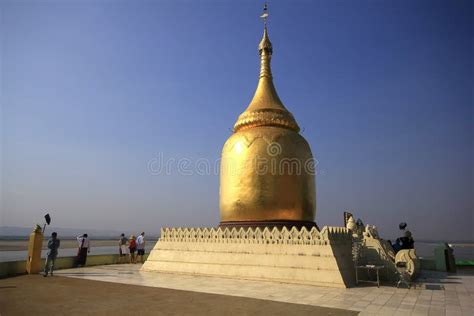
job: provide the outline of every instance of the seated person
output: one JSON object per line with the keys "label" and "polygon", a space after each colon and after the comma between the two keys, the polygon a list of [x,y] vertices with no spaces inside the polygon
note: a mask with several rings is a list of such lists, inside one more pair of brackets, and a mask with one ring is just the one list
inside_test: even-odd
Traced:
{"label": "seated person", "polygon": [[400,238],[399,237],[401,244],[401,249],[413,249],[414,247],[414,240],[410,231],[406,231],[404,236]]}
{"label": "seated person", "polygon": [[395,253],[396,253],[403,248],[402,247],[402,246],[400,238],[397,238],[395,243],[391,245],[393,246],[392,247]]}

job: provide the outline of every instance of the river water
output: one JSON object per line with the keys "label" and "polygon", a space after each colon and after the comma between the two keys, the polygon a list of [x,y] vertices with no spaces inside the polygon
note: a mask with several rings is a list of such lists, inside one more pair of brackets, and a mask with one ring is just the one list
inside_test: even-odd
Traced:
{"label": "river water", "polygon": [[[25,260],[27,259],[27,250],[21,250],[19,251],[0,251],[0,262],[12,261]],[[103,246],[101,247],[91,247],[90,255],[118,254],[118,246]],[[59,249],[58,257],[69,257],[77,255],[77,248],[67,248],[63,249]],[[42,258],[46,258],[47,250],[43,250],[41,256]],[[145,252],[148,253],[151,249],[145,249]]]}

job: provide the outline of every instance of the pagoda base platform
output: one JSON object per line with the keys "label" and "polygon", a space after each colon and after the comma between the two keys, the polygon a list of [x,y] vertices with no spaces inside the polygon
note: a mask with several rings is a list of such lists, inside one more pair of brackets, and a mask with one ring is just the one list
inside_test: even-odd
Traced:
{"label": "pagoda base platform", "polygon": [[201,275],[243,279],[271,281],[333,287],[350,287],[355,284],[354,265],[352,261],[351,246],[351,233],[344,227],[324,227],[320,232],[314,227],[309,230],[304,227],[298,230],[295,226],[291,229],[275,227],[271,228],[236,228],[165,228],[161,229],[161,237],[151,252],[147,260],[142,267],[142,271],[153,271],[171,273]]}

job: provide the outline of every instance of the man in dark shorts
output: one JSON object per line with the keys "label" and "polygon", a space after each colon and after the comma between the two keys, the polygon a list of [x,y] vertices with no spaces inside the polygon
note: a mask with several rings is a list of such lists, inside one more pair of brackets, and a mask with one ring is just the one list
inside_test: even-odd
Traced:
{"label": "man in dark shorts", "polygon": [[137,244],[137,260],[138,262],[138,258],[142,264],[143,262],[143,257],[145,253],[145,240],[144,238],[145,234],[143,231],[137,238],[136,242]]}

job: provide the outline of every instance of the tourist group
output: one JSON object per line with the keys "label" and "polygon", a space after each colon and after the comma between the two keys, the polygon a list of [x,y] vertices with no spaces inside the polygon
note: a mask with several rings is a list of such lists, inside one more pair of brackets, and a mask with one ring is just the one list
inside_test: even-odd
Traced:
{"label": "tourist group", "polygon": [[[143,231],[137,238],[133,234],[127,239],[124,233],[121,234],[119,241],[119,258],[118,263],[144,263],[145,247],[145,234]],[[53,276],[54,264],[58,254],[58,250],[60,246],[60,242],[56,232],[52,232],[50,240],[49,238],[47,245],[48,250],[45,263],[44,272],[43,276],[47,277],[49,272]],[[81,267],[86,265],[87,256],[90,252],[91,244],[87,234],[83,234],[77,237],[78,247],[77,255],[75,259],[75,267]]]}

